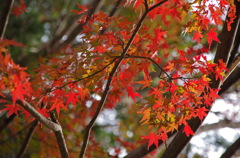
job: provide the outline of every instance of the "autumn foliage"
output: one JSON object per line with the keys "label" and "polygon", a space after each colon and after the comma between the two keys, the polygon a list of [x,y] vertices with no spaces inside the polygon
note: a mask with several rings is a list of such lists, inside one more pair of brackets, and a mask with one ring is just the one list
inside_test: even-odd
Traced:
{"label": "autumn foliage", "polygon": [[[188,122],[190,119],[197,118],[203,122],[214,101],[219,97],[218,93],[220,89],[211,85],[215,82],[223,83],[227,70],[225,60],[221,59],[214,61],[208,59],[213,42],[221,43],[217,35],[217,25],[223,25],[222,17],[225,13],[228,18],[226,24],[229,32],[236,16],[236,8],[233,1],[227,0],[210,1],[206,0],[189,2],[181,0],[128,0],[121,2],[120,6],[133,10],[136,14],[133,21],[123,15],[111,16],[102,11],[97,12],[88,17],[89,7],[77,4],[78,8],[68,11],[74,14],[81,15],[77,22],[82,25],[83,29],[80,34],[81,43],[76,46],[70,45],[65,46],[48,57],[40,57],[37,67],[31,73],[27,73],[26,69],[15,63],[11,58],[11,46],[18,47],[24,47],[24,45],[16,42],[12,39],[3,39],[0,43],[0,101],[4,106],[1,111],[6,111],[8,117],[14,114],[24,118],[25,122],[40,121],[42,129],[49,121],[56,125],[64,124],[66,132],[65,136],[76,134],[75,143],[71,143],[71,147],[76,146],[81,148],[80,156],[95,157],[89,153],[84,150],[93,150],[97,143],[92,132],[92,128],[97,118],[103,109],[114,109],[121,101],[125,97],[131,98],[133,102],[130,106],[137,107],[135,112],[141,117],[139,125],[149,128],[147,133],[139,138],[148,141],[148,149],[153,144],[158,147],[160,141],[165,142],[168,138],[169,133],[178,131],[181,126],[186,136],[192,136],[194,132]],[[190,35],[192,43],[204,45],[200,47],[186,46],[178,49],[169,39],[172,33],[167,29],[171,24],[171,19],[179,23],[182,30],[181,36]],[[25,12],[27,7],[22,0],[14,7],[12,13],[17,17]],[[61,148],[61,142],[58,142],[63,158],[69,150]],[[131,145],[119,140],[122,145],[129,149]],[[61,129],[50,128],[56,134]],[[120,149],[115,148],[115,153],[119,153]],[[40,138],[44,140],[43,136],[38,132]],[[66,143],[73,140],[69,138]],[[229,13],[225,12],[229,7]],[[54,141],[51,137],[48,141]],[[70,155],[76,155],[70,151]],[[150,23],[156,21],[154,25]]]}

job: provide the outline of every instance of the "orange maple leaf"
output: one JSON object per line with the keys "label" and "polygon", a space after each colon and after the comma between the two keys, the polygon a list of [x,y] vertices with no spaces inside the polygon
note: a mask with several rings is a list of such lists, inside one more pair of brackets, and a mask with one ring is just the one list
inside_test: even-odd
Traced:
{"label": "orange maple leaf", "polygon": [[167,66],[164,67],[164,69],[168,71],[172,71],[174,68],[174,63],[170,62],[168,62]]}
{"label": "orange maple leaf", "polygon": [[66,109],[66,108],[63,103],[63,101],[59,100],[55,100],[53,101],[54,103],[50,109],[51,110],[56,109],[56,111],[59,117],[60,111],[61,108]]}

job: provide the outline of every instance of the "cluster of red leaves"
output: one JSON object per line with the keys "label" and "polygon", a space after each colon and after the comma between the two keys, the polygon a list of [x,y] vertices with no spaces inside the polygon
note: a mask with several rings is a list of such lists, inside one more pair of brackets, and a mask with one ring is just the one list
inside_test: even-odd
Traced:
{"label": "cluster of red leaves", "polygon": [[[157,127],[152,131],[158,131],[142,138],[149,139],[149,146],[154,143],[156,146],[159,139],[166,141],[162,138],[162,134],[176,129],[183,124],[184,128],[183,132],[185,132],[187,136],[194,134],[187,122],[190,118],[197,117],[201,120],[207,115],[208,108],[202,107],[203,104],[209,106],[219,97],[217,93],[220,89],[211,89],[210,86],[211,81],[209,77],[215,75],[217,80],[218,79],[222,80],[225,71],[227,70],[222,61],[219,61],[219,65],[207,61],[206,57],[202,53],[208,53],[208,49],[202,48],[204,49],[197,50],[189,49],[187,52],[178,50],[179,57],[178,58],[167,63],[164,69],[167,73],[162,77],[160,77],[159,85],[155,87],[149,92],[149,96],[146,98],[147,102],[143,108],[139,113],[143,114],[143,117],[141,121],[144,124],[148,124],[150,128]],[[171,8],[172,2],[167,2],[150,13],[149,16],[153,20],[157,15],[161,15],[162,20],[165,25],[169,25],[166,16],[170,16],[170,15],[176,19],[181,19],[181,12],[186,11],[191,11],[195,17],[185,26],[189,32],[196,31],[194,34],[193,39],[200,43],[201,38],[203,38],[202,30],[207,30],[206,37],[210,47],[213,40],[220,42],[217,37],[216,28],[211,28],[209,31],[209,26],[211,22],[217,25],[222,25],[221,15],[223,14],[222,10],[228,7],[230,3],[225,0],[218,1],[218,4],[214,3],[212,4],[205,0],[201,2],[195,1],[199,5],[189,5],[182,1],[177,1],[174,6],[176,8]],[[155,30],[156,40],[151,43],[154,47],[149,47],[153,50],[158,50],[153,48],[158,46],[157,42],[165,40],[160,38],[165,36],[164,30],[160,31]],[[149,73],[145,73],[144,77],[144,81],[138,81],[137,83],[141,84],[145,87],[150,87],[150,80],[146,81],[147,75]],[[137,10],[141,3],[143,6],[143,1],[135,1],[134,6]],[[233,21],[235,13],[233,12],[230,18]],[[194,55],[195,53],[197,55],[193,58],[188,58],[188,56]],[[153,4],[158,3],[154,1]]]}
{"label": "cluster of red leaves", "polygon": [[[105,108],[113,108],[120,99],[125,93],[136,102],[140,99],[144,100],[139,111],[143,116],[141,124],[149,124],[150,134],[142,138],[149,140],[149,146],[152,144],[158,145],[158,140],[166,141],[167,137],[166,133],[178,129],[179,125],[184,125],[184,131],[188,137],[194,133],[186,121],[196,116],[201,120],[206,116],[208,109],[202,105],[211,106],[215,99],[219,97],[217,93],[220,89],[212,89],[209,84],[211,83],[210,76],[215,75],[217,79],[221,80],[226,69],[224,64],[221,60],[218,65],[207,60],[203,53],[207,53],[210,50],[204,48],[197,50],[190,48],[186,51],[178,50],[176,52],[178,56],[165,64],[158,55],[158,51],[167,51],[170,47],[167,41],[168,32],[161,28],[155,28],[150,32],[150,27],[146,23],[138,32],[133,41],[119,68],[113,78]],[[34,92],[30,101],[33,105],[38,106],[42,103],[46,105],[45,109],[39,108],[38,111],[46,117],[49,117],[48,111],[54,110],[60,115],[62,109],[67,109],[70,111],[79,105],[80,109],[79,112],[74,114],[82,117],[78,123],[84,126],[86,119],[93,115],[99,102],[99,98],[103,93],[110,73],[114,64],[118,59],[132,34],[134,30],[133,23],[126,18],[122,17],[110,17],[102,12],[98,12],[89,19],[87,24],[83,26],[84,30],[81,35],[82,44],[76,48],[67,48],[63,53],[56,54],[56,57],[45,61],[41,60],[41,64],[32,81]],[[210,46],[213,40],[219,42],[214,28],[209,29],[209,24],[211,21],[217,25],[221,24],[220,16],[222,15],[222,8],[225,8],[229,3],[225,0],[220,0],[218,4],[210,4],[206,7],[207,0],[201,2],[196,6],[192,6],[199,1],[196,1],[193,5],[181,0],[166,1],[167,2],[151,11],[147,16],[152,20],[161,15],[163,25],[169,26],[169,17],[181,21],[183,12],[191,11],[195,17],[190,22],[185,25],[189,32],[195,31],[193,39],[199,43],[204,36],[207,36],[207,40]],[[9,45],[19,45],[12,41],[3,40],[0,45],[0,60],[3,61],[0,65],[1,75],[0,86],[0,91],[9,91],[13,98],[13,104],[7,105],[5,110],[9,111],[9,115],[16,113],[20,108],[15,103],[17,99],[24,102],[25,97],[29,96],[31,91],[31,87],[24,69],[15,64],[10,58],[5,47]],[[151,77],[150,72],[154,71],[160,68],[158,76],[159,81],[156,87],[151,84],[155,78]],[[134,90],[133,85],[140,84],[140,89],[148,88],[148,95],[144,96]],[[138,10],[140,6],[144,6],[144,0],[135,0],[133,9]],[[78,14],[82,14],[86,12],[88,8],[78,5],[81,11],[72,10]],[[148,8],[162,1],[156,0],[150,3]],[[84,16],[78,21],[83,24],[88,17]],[[144,80],[134,81],[141,73]],[[202,34],[203,30],[208,30],[205,35]],[[162,68],[160,65],[166,65]],[[23,5],[20,10],[24,9]]]}
{"label": "cluster of red leaves", "polygon": [[[189,21],[185,27],[186,27],[188,32],[192,32],[193,31],[195,32],[192,40],[196,40],[200,44],[200,40],[204,37],[201,32],[205,31],[205,30],[209,32],[206,34],[208,43],[209,43],[209,49],[213,40],[220,42],[217,37],[216,28],[213,28],[209,30],[209,25],[213,24],[217,26],[222,25],[222,21],[221,17],[224,13],[223,14],[223,10],[227,8],[230,4],[231,3],[226,0],[221,0],[214,2],[209,2],[207,0],[201,1],[198,5],[192,6],[192,16],[194,17],[192,21]],[[232,11],[232,14],[228,14],[230,21],[227,21],[228,25],[228,29],[230,32],[231,26],[231,22],[232,24],[235,17],[234,16],[236,12]],[[234,8],[233,6],[229,7],[233,10]]]}
{"label": "cluster of red leaves", "polygon": [[[14,40],[9,40],[5,39],[5,40],[0,41],[0,59],[1,63],[0,64],[0,96],[5,97],[4,93],[8,94],[10,93],[12,97],[13,102],[10,104],[4,105],[7,107],[2,111],[8,111],[8,116],[14,114],[12,113],[17,114],[20,109],[20,108],[16,103],[17,100],[24,102],[25,97],[30,96],[31,90],[31,85],[29,81],[29,75],[25,72],[25,68],[20,67],[20,66],[15,64],[11,58],[6,47],[10,46],[23,46],[22,44],[12,41]],[[0,102],[7,102],[4,100],[0,100]]]}
{"label": "cluster of red leaves", "polygon": [[16,16],[17,17],[25,12],[26,12],[26,7],[27,9],[26,3],[25,5],[24,0],[19,0],[19,5],[14,5],[12,8],[12,14]]}
{"label": "cluster of red leaves", "polygon": [[[187,52],[178,50],[179,55],[178,59],[173,60],[168,62],[164,69],[168,75],[165,74],[164,76],[160,77],[159,85],[156,87],[152,87],[147,98],[147,102],[143,108],[139,113],[143,114],[142,124],[148,124],[150,129],[158,130],[158,132],[142,138],[150,139],[149,145],[150,145],[160,139],[165,142],[166,138],[163,139],[161,136],[163,133],[166,137],[166,132],[170,132],[178,129],[180,125],[185,125],[183,132],[185,132],[187,136],[194,134],[187,122],[190,118],[197,117],[201,120],[207,115],[208,108],[201,106],[204,105],[211,106],[215,99],[220,97],[216,94],[220,89],[212,89],[210,86],[211,81],[209,76],[215,75],[217,80],[218,79],[222,80],[222,77],[227,69],[222,61],[219,61],[220,65],[216,64],[210,62],[212,61],[207,61],[206,56],[202,55],[197,55],[193,58],[185,58],[195,52],[199,52],[200,50],[197,51],[190,48]],[[151,139],[156,139],[154,141]]]}

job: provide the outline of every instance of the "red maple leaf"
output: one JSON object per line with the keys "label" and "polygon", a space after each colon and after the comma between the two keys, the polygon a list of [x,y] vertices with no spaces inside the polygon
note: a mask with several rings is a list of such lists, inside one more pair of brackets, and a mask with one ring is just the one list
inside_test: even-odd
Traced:
{"label": "red maple leaf", "polygon": [[212,42],[212,40],[214,40],[220,43],[220,42],[217,36],[217,33],[215,32],[216,28],[212,28],[209,32],[208,34],[207,32],[207,40],[209,44],[209,48],[211,46]]}
{"label": "red maple leaf", "polygon": [[144,139],[148,139],[149,141],[148,146],[148,150],[149,148],[153,143],[157,146],[155,147],[158,147],[158,140],[162,139],[160,136],[154,133],[150,132],[150,134],[146,136],[141,137]]}
{"label": "red maple leaf", "polygon": [[66,109],[66,107],[64,105],[62,100],[55,100],[53,101],[54,103],[50,109],[51,110],[56,109],[56,110],[58,114],[59,117],[60,110],[61,108]]}
{"label": "red maple leaf", "polygon": [[199,44],[202,37],[203,37],[202,32],[195,32],[192,40],[196,40]]}
{"label": "red maple leaf", "polygon": [[143,97],[138,93],[133,91],[133,90],[132,86],[128,86],[130,87],[127,87],[127,92],[129,97],[131,97],[135,102],[135,98],[136,96],[139,97]]}
{"label": "red maple leaf", "polygon": [[167,32],[162,30],[162,29],[159,28],[154,30],[155,35],[154,42],[157,42],[162,41],[163,38],[166,33]]}
{"label": "red maple leaf", "polygon": [[87,95],[88,95],[89,91],[87,88],[80,88],[76,89],[78,90],[78,95],[79,95],[81,100],[84,100]]}
{"label": "red maple leaf", "polygon": [[207,113],[205,112],[209,110],[203,107],[198,109],[197,110],[197,114],[200,120],[202,121],[205,115],[206,117]]}
{"label": "red maple leaf", "polygon": [[221,89],[210,89],[209,97],[214,101],[216,99],[221,97],[218,95],[218,91]]}
{"label": "red maple leaf", "polygon": [[16,114],[17,116],[19,109],[20,111],[20,108],[13,104],[9,104],[5,105],[7,107],[0,111],[8,111],[8,117],[12,115],[12,114]]}
{"label": "red maple leaf", "polygon": [[185,125],[183,131],[186,135],[187,136],[195,134],[194,133],[189,125]]}
{"label": "red maple leaf", "polygon": [[143,0],[136,0],[134,4],[134,8],[135,10],[139,7],[142,2],[143,5]]}
{"label": "red maple leaf", "polygon": [[22,114],[24,114],[24,118],[27,119],[31,116],[32,116],[28,111],[24,110],[23,109]]}
{"label": "red maple leaf", "polygon": [[21,84],[17,86],[16,87],[12,92],[13,104],[15,104],[17,99],[18,99],[23,102],[24,102],[24,95],[28,95],[29,94],[25,91],[24,86],[24,84]]}
{"label": "red maple leaf", "polygon": [[76,10],[72,10],[70,11],[78,14],[79,14],[79,15],[84,13],[89,10],[88,9],[88,8],[79,4],[77,4],[78,8],[81,9],[80,11]]}
{"label": "red maple leaf", "polygon": [[13,14],[17,17],[23,13],[26,12],[26,7],[27,9],[26,3],[25,5],[24,0],[20,0],[20,5],[18,6],[13,6],[12,9],[12,14]]}
{"label": "red maple leaf", "polygon": [[41,108],[43,109],[39,108],[38,107],[37,111],[47,118],[51,117],[50,116],[48,112],[50,111],[47,109]]}
{"label": "red maple leaf", "polygon": [[64,95],[68,98],[67,99],[66,105],[68,105],[71,101],[73,105],[76,106],[76,102],[80,101],[79,100],[77,96],[79,94],[77,93],[71,93]]}

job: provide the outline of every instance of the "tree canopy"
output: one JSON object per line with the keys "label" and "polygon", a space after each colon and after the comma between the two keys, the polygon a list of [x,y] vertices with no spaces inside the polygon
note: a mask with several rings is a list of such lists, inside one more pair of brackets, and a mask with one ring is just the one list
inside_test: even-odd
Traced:
{"label": "tree canopy", "polygon": [[[73,157],[123,157],[130,158],[147,156],[154,157],[170,158],[179,156],[200,127],[209,113],[215,100],[220,98],[229,99],[222,94],[227,94],[237,90],[239,85],[239,55],[240,31],[239,27],[240,5],[239,0],[197,0],[193,1],[177,0],[117,0],[111,1],[97,0],[87,1],[61,0],[57,3],[46,1],[2,0],[0,4],[0,100],[0,114],[1,118],[0,127],[2,148],[1,152],[4,157]],[[202,131],[231,126],[235,128],[236,119],[225,117],[216,125],[203,126]],[[221,157],[230,157],[238,150],[239,139],[228,147]]]}

